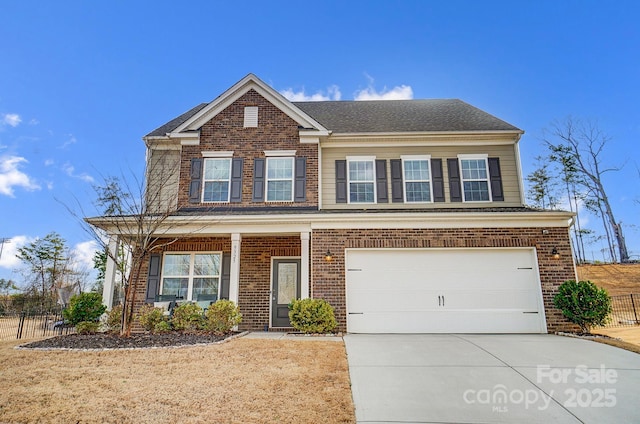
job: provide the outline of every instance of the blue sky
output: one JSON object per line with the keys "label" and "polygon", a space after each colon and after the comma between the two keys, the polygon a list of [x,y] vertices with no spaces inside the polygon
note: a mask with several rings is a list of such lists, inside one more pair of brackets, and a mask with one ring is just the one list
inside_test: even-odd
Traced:
{"label": "blue sky", "polygon": [[[638,2],[554,1],[255,1],[242,2],[90,1],[35,2],[22,0],[0,4],[0,237],[10,238],[0,261],[0,277],[20,280],[14,255],[17,246],[55,230],[85,259],[92,257],[90,238],[63,207],[79,202],[91,213],[92,185],[108,175],[141,171],[145,160],[142,136],[196,104],[213,99],[250,72],[290,97],[343,99],[383,96],[398,98],[460,98],[527,131],[520,143],[525,176],[534,169],[534,157],[542,152],[540,137],[543,128],[570,115],[595,120],[612,139],[603,157],[606,164],[626,166],[605,179],[617,219],[622,221],[631,255],[640,256],[640,179],[637,155],[640,136],[640,31]],[[585,223],[600,232],[599,220],[589,216]],[[601,259],[600,246],[593,246],[592,258]]]}

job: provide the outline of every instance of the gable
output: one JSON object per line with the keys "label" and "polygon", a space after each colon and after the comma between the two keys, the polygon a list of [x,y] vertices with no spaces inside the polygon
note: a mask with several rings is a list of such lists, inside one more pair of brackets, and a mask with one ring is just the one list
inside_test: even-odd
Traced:
{"label": "gable", "polygon": [[308,129],[313,129],[326,132],[324,127],[305,112],[297,107],[272,88],[267,85],[252,74],[249,74],[217,98],[198,111],[175,128],[172,133],[186,133],[199,130],[205,123],[210,121],[229,106],[249,92],[254,91],[297,123],[300,127]]}

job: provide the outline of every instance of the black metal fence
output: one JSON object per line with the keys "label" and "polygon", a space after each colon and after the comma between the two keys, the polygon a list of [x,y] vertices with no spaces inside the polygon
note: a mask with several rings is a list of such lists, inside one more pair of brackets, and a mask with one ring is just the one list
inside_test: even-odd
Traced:
{"label": "black metal fence", "polygon": [[49,300],[42,301],[37,299],[4,299],[0,301],[0,340],[22,339],[35,338],[74,333],[76,328],[64,324],[61,305]]}
{"label": "black metal fence", "polygon": [[626,295],[611,296],[612,310],[609,323],[602,327],[607,328],[629,326],[640,325],[640,294],[628,294]]}

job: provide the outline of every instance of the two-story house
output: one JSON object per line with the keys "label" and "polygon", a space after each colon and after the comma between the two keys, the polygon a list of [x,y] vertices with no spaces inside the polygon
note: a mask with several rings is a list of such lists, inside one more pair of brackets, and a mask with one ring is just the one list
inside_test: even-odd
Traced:
{"label": "two-story house", "polygon": [[[324,298],[334,307],[341,330],[350,332],[417,333],[445,332],[484,333],[542,333],[570,327],[552,302],[560,283],[576,277],[568,230],[574,216],[568,212],[535,210],[526,206],[518,147],[522,130],[459,100],[348,101],[291,102],[251,73],[211,102],[201,104],[144,136],[150,162],[174,165],[176,172],[148,177],[149,184],[162,183],[162,193],[148,207],[169,208],[174,212],[164,221],[166,236],[177,239],[149,255],[137,299],[152,303],[160,293],[195,301],[204,295],[236,301],[244,317],[241,330],[281,329],[290,327],[287,304],[294,298]],[[106,275],[105,301],[111,303],[113,275]],[[121,236],[111,227],[111,236]]]}

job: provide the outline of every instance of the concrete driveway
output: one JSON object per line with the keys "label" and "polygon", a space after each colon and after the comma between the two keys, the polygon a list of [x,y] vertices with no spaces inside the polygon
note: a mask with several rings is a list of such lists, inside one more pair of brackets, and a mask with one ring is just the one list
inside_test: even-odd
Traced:
{"label": "concrete driveway", "polygon": [[379,335],[347,334],[345,338],[357,423],[490,423],[497,422],[520,423],[621,423],[640,422],[640,355],[591,341],[551,335]]}

